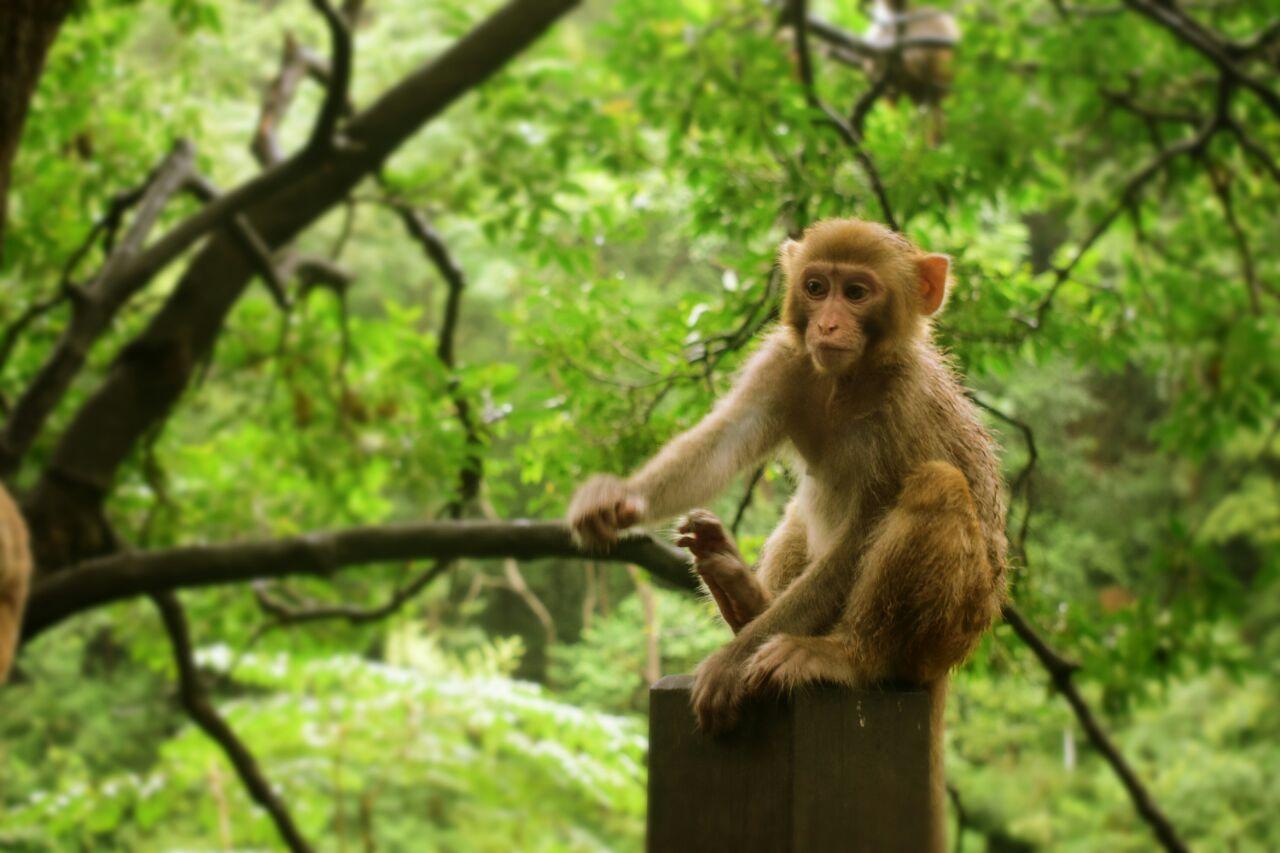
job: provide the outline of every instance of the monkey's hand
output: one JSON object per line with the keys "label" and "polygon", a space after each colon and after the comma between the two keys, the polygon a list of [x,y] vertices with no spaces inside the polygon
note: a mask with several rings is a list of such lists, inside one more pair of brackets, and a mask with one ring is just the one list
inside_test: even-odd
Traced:
{"label": "monkey's hand", "polygon": [[676,542],[677,546],[689,549],[694,557],[694,567],[715,601],[725,621],[736,634],[767,606],[767,596],[738,551],[730,535],[718,518],[707,510],[700,509],[691,511],[678,528],[682,535]]}
{"label": "monkey's hand", "polygon": [[731,643],[709,656],[698,667],[694,674],[694,682],[691,699],[700,730],[711,736],[729,730],[737,723],[741,704],[746,695],[745,686],[745,659]]}
{"label": "monkey's hand", "polygon": [[644,498],[633,491],[624,480],[608,475],[596,475],[585,482],[576,493],[569,510],[568,521],[575,539],[585,550],[596,552],[606,552],[617,542],[619,532],[638,523],[644,516],[646,505]]}

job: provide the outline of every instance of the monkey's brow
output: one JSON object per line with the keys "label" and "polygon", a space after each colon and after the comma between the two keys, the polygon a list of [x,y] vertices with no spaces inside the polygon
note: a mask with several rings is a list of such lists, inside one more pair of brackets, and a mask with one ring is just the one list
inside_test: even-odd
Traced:
{"label": "monkey's brow", "polygon": [[805,268],[805,275],[819,273],[833,277],[859,275],[874,278],[874,272],[870,264],[866,264],[849,261],[821,261],[808,264]]}

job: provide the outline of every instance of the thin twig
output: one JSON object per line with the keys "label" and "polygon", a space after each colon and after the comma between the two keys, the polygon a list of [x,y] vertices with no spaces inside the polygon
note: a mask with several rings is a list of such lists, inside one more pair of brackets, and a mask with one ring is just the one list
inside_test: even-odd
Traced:
{"label": "thin twig", "polygon": [[1047,644],[1013,605],[1009,604],[1003,608],[1003,617],[1022,641],[1030,648],[1047,671],[1055,688],[1068,702],[1092,744],[1112,767],[1131,798],[1138,812],[1151,828],[1164,849],[1173,853],[1185,853],[1188,848],[1100,723],[1074,683],[1072,676],[1079,669],[1079,665],[1064,658]]}

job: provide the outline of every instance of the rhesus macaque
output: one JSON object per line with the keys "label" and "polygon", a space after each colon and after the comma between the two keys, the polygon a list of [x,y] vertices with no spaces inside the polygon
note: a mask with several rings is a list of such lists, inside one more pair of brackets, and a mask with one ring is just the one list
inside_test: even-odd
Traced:
{"label": "rhesus macaque", "polygon": [[[887,92],[892,98],[903,95],[927,110],[929,143],[936,144],[941,140],[943,117],[940,104],[952,87],[954,47],[938,46],[922,46],[903,49],[896,64],[891,56],[878,56],[867,60],[867,70],[875,80],[888,71]],[[958,44],[961,34],[954,15],[929,5],[908,10],[906,0],[874,0],[872,7],[872,24],[864,34],[864,39],[873,46],[887,47],[901,41],[916,39],[943,39]]]}
{"label": "rhesus macaque", "polygon": [[[856,686],[902,680],[930,687],[939,739],[947,672],[967,656],[999,612],[1006,593],[1004,507],[996,449],[944,355],[932,343],[929,319],[943,304],[950,263],[945,255],[926,253],[882,225],[847,218],[820,222],[781,246],[779,260],[787,281],[781,324],[767,336],[730,392],[700,424],[670,442],[627,480],[601,475],[583,485],[571,505],[568,521],[584,546],[604,550],[629,526],[674,515],[710,500],[738,473],[783,445],[795,466],[799,486],[754,570],[746,565],[721,522],[706,510],[693,510],[681,524],[678,544],[692,551],[695,568],[736,636],[697,667],[692,700],[701,727],[712,734],[734,726],[740,704],[752,692],[789,691],[816,680]],[[941,742],[934,745],[936,796],[941,799]]]}
{"label": "rhesus macaque", "polygon": [[17,647],[32,566],[26,525],[20,513],[6,490],[0,485],[0,685],[6,680]]}

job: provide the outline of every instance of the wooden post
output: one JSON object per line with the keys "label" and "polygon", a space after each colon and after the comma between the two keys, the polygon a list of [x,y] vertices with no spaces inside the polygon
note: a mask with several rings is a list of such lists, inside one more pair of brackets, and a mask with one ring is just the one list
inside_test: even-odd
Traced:
{"label": "wooden post", "polygon": [[819,685],[798,693],[788,702],[759,700],[746,707],[740,725],[725,737],[709,738],[698,733],[690,706],[691,675],[666,676],[651,688],[647,848],[651,853],[789,851],[812,853],[839,851],[928,851],[936,842],[941,803],[931,793],[935,780],[930,765],[930,697],[922,690],[850,690]]}

